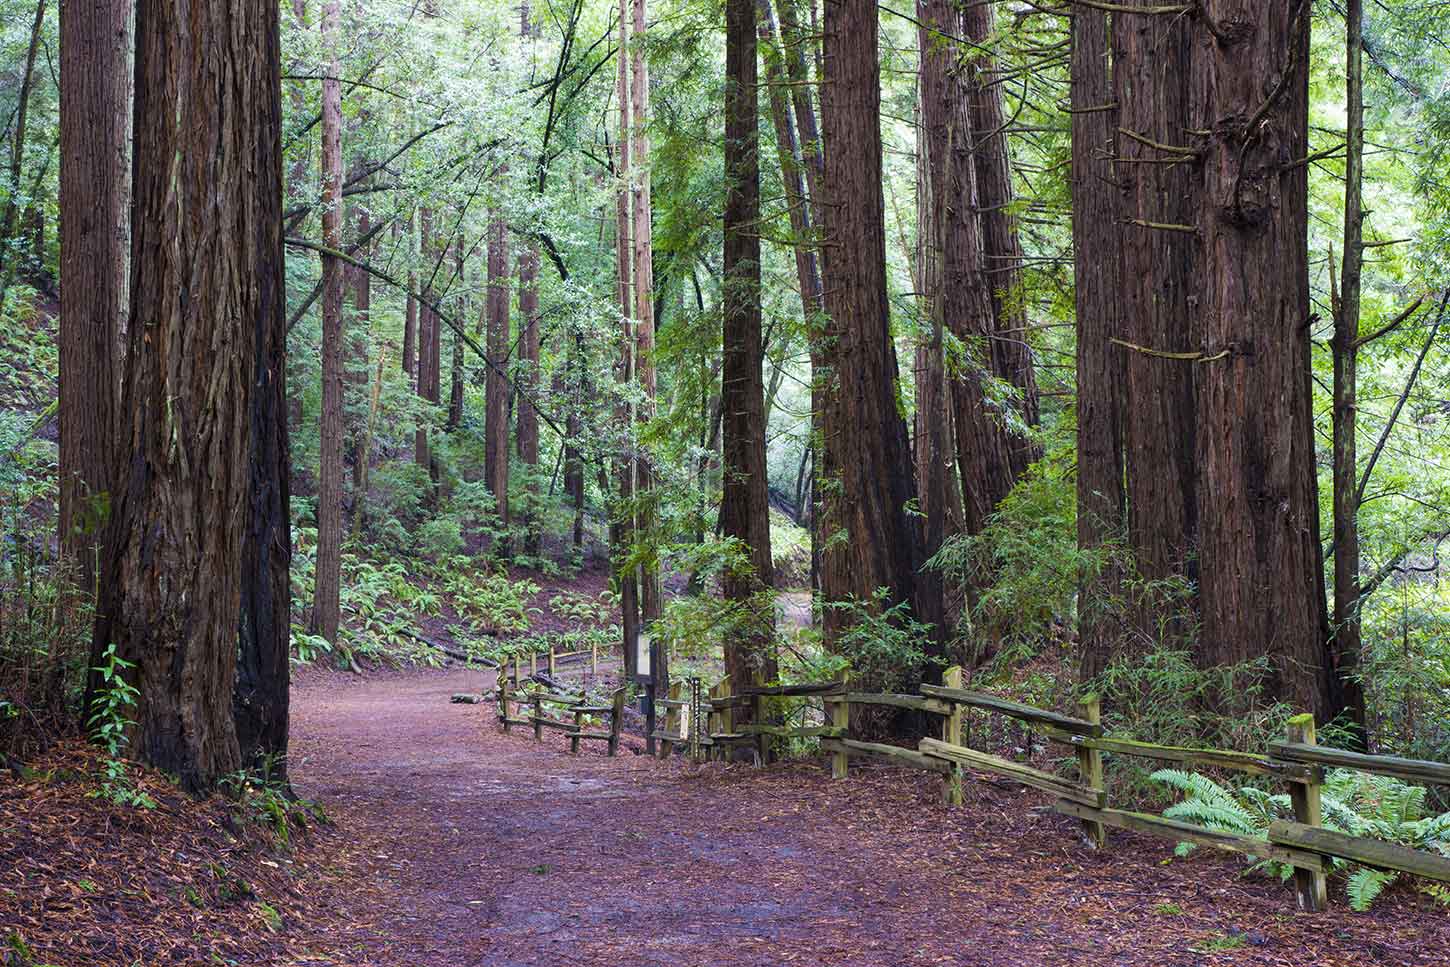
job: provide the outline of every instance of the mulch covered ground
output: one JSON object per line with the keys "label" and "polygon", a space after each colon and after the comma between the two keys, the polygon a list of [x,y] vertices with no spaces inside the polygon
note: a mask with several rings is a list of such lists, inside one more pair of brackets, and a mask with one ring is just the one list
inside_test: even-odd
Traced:
{"label": "mulch covered ground", "polygon": [[381,898],[329,938],[335,963],[489,965],[982,965],[988,967],[1223,964],[1344,967],[1377,964],[1450,965],[1450,913],[1409,890],[1398,890],[1368,915],[1349,912],[1341,891],[1326,915],[1297,914],[1290,886],[1244,877],[1236,860],[1207,853],[1170,862],[1172,843],[1114,832],[1111,850],[1095,854],[1080,847],[1076,822],[1053,814],[1047,801],[1009,782],[969,781],[965,808],[944,808],[934,776],[862,765],[844,782],[831,782],[815,764],[785,765],[761,771],[741,766],[665,764],[628,753],[609,760],[597,744],[578,757],[567,755],[567,740],[551,732],[538,744],[526,728],[505,737],[492,721],[493,707],[448,705],[450,693],[483,690],[492,679],[480,673],[447,672],[300,692],[296,730],[303,789],[329,803],[345,828],[369,831],[376,848],[360,850]]}
{"label": "mulch covered ground", "polygon": [[161,776],[133,767],[137,787],[157,802],[154,809],[122,807],[92,796],[102,761],[98,750],[79,741],[60,744],[19,777],[8,771],[0,781],[0,965],[258,964],[287,962],[318,924],[343,913],[333,900],[346,884],[323,866],[342,857],[342,838],[313,815],[295,809],[286,823],[286,844],[275,829],[254,820],[252,807],[217,798],[198,803]]}
{"label": "mulch covered ground", "polygon": [[[1113,831],[1111,849],[1096,854],[1081,847],[1075,822],[1053,814],[1047,801],[1007,781],[969,781],[965,808],[945,808],[934,776],[862,765],[841,783],[806,762],[763,769],[605,756],[597,743],[573,758],[562,736],[498,732],[490,705],[449,705],[449,695],[489,688],[492,674],[453,670],[368,677],[313,675],[295,689],[293,770],[300,793],[325,803],[338,828],[314,833],[289,856],[228,825],[222,805],[186,806],[172,794],[155,813],[115,814],[67,782],[0,786],[0,929],[18,921],[40,964],[192,963],[214,950],[225,963],[400,967],[440,965],[720,965],[1102,967],[1450,965],[1450,913],[1408,889],[1396,889],[1370,914],[1351,913],[1338,886],[1329,914],[1297,914],[1290,886],[1243,876],[1236,860],[1207,853],[1171,862],[1171,843]],[[212,862],[245,874],[256,897],[224,897],[204,875]],[[281,924],[268,924],[261,902],[280,912]],[[204,895],[201,906],[187,899],[187,885]]]}

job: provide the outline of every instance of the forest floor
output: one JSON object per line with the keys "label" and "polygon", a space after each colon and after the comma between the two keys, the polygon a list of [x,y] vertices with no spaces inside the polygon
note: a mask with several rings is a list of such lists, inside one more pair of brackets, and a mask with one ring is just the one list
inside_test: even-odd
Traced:
{"label": "forest floor", "polygon": [[1256,965],[1345,967],[1450,964],[1450,915],[1408,890],[1395,890],[1369,914],[1351,914],[1340,891],[1325,915],[1298,914],[1288,885],[1240,876],[1241,865],[1206,853],[1169,863],[1169,844],[1117,832],[1105,853],[1084,850],[1074,825],[1017,785],[982,778],[968,783],[965,809],[942,807],[937,782],[924,774],[854,765],[848,782],[830,782],[816,763],[787,764],[765,769],[649,759],[629,749],[613,760],[594,748],[570,757],[562,735],[536,743],[526,728],[505,736],[494,723],[492,705],[450,705],[451,694],[491,688],[491,671],[404,671],[365,679],[338,674],[312,674],[294,692],[293,773],[300,793],[324,802],[346,837],[347,915],[320,927],[297,964],[397,965],[701,965],[743,967],[762,965],[978,965],[988,967]]}

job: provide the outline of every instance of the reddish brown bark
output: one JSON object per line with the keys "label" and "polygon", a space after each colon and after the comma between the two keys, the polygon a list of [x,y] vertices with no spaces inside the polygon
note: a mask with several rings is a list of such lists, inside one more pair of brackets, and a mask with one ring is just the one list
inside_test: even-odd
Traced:
{"label": "reddish brown bark", "polygon": [[967,86],[959,71],[961,58],[949,39],[956,36],[960,21],[950,0],[918,0],[921,106],[921,146],[932,236],[922,241],[929,251],[926,295],[934,321],[938,321],[965,346],[966,358],[959,361],[951,381],[954,430],[963,504],[963,527],[968,534],[977,534],[1015,483],[1012,453],[1018,442],[1008,428],[1008,418],[991,403],[987,385],[993,373],[994,314],[991,290],[984,264],[985,250],[976,201],[976,169],[971,151],[972,137]]}
{"label": "reddish brown bark", "polygon": [[[251,449],[247,531],[243,549],[239,639],[233,715],[243,766],[274,778],[286,777],[289,735],[291,614],[290,443],[288,435],[286,371],[287,323],[281,204],[282,165],[280,76],[273,71],[266,96],[257,98],[258,125],[267,135],[259,140],[256,161],[262,186],[270,179],[273,187],[257,203],[271,205],[274,213],[258,223],[256,260],[252,274],[259,297],[252,322],[256,367],[251,409]],[[269,64],[280,62],[280,35],[275,20],[258,36],[256,43]]]}
{"label": "reddish brown bark", "polygon": [[[650,104],[648,64],[646,57],[648,0],[632,0],[632,14],[630,58],[631,192],[635,342],[635,368],[643,399],[635,415],[639,423],[647,423],[654,418],[656,389],[653,250],[651,217],[650,142],[648,131]],[[639,595],[642,620],[648,622],[662,617],[663,600],[657,553],[659,542],[654,472],[649,453],[641,448],[637,454],[636,486],[638,501],[638,527],[643,537]]]}
{"label": "reddish brown bark", "polygon": [[232,710],[252,462],[252,398],[256,381],[256,326],[259,316],[277,311],[259,282],[280,279],[278,232],[281,196],[276,3],[205,0],[183,6],[141,0],[137,15],[132,317],[146,322],[131,328],[123,402],[127,458],[118,477],[117,523],[109,539],[102,604],[94,641],[99,650],[114,642],[121,656],[137,663],[136,753],[176,775],[187,789],[204,790],[242,764]]}
{"label": "reddish brown bark", "polygon": [[723,588],[726,598],[741,609],[742,617],[725,638],[725,669],[735,683],[774,679],[777,673],[769,649],[774,628],[774,607],[764,593],[773,585],[766,455],[766,421],[762,372],[764,353],[761,331],[760,188],[758,145],[756,0],[728,0],[726,8],[725,177],[721,412],[723,420],[723,490],[719,516],[722,536],[740,542],[742,559],[724,575]]}
{"label": "reddish brown bark", "polygon": [[1137,578],[1144,588],[1135,611],[1138,639],[1147,645],[1157,640],[1165,617],[1172,617],[1166,633],[1180,639],[1192,628],[1196,602],[1198,519],[1195,370],[1200,368],[1191,358],[1201,339],[1202,242],[1194,230],[1203,198],[1202,170],[1194,153],[1203,140],[1189,132],[1209,126],[1191,99],[1190,70],[1198,57],[1204,27],[1193,18],[1120,14],[1112,19],[1113,69],[1120,133],[1116,138],[1116,177],[1122,189],[1120,299],[1124,332],[1112,351],[1122,354],[1127,402],[1123,407],[1128,537]]}
{"label": "reddish brown bark", "polygon": [[[336,644],[340,617],[340,585],[343,479],[343,312],[344,264],[337,256],[322,255],[322,380],[317,507],[317,550],[310,632]],[[337,50],[340,26],[339,0],[324,0],[321,29],[325,60],[322,89],[322,241],[326,249],[341,250],[342,184],[341,131],[341,90],[338,74]]]}
{"label": "reddish brown bark", "polygon": [[1202,471],[1200,537],[1202,622],[1198,660],[1207,666],[1267,656],[1273,669],[1266,694],[1322,716],[1328,709],[1325,600],[1322,580],[1310,386],[1309,296],[1307,252],[1307,154],[1309,7],[1307,0],[1250,4],[1209,0],[1203,14],[1234,27],[1231,44],[1204,42],[1193,65],[1194,88],[1204,99],[1204,117],[1215,119],[1204,162],[1203,207],[1199,229],[1204,243],[1203,327],[1200,346],[1198,455]]}
{"label": "reddish brown bark", "polygon": [[[976,185],[976,209],[980,219],[985,272],[992,308],[990,358],[993,375],[1013,386],[1017,394],[1012,404],[1017,419],[1028,427],[1035,427],[1040,417],[1033,354],[1027,339],[1021,272],[1023,254],[1016,217],[1010,208],[1014,200],[1001,79],[992,51],[996,42],[995,4],[990,2],[960,3],[962,36],[972,45],[970,69],[966,81]],[[1009,452],[1013,480],[1020,478],[1030,463],[1040,457],[1040,447],[1025,433],[1013,432]]]}
{"label": "reddish brown bark", "polygon": [[826,314],[823,355],[830,370],[822,374],[822,518],[821,587],[828,605],[824,622],[828,645],[836,641],[850,617],[829,603],[871,599],[879,587],[887,589],[888,604],[914,600],[918,559],[917,534],[905,509],[915,494],[906,429],[896,405],[897,362],[890,332],[885,267],[877,7],[869,0],[841,0],[825,7],[821,106],[825,161],[823,278]]}
{"label": "reddish brown bark", "polygon": [[638,567],[624,562],[631,555],[635,534],[635,482],[637,463],[632,452],[633,414],[627,399],[634,376],[635,343],[633,329],[633,263],[631,203],[629,186],[631,153],[629,136],[631,113],[628,49],[629,31],[629,0],[619,0],[616,93],[618,117],[615,151],[616,201],[615,234],[616,279],[621,328],[616,379],[621,388],[621,401],[615,410],[621,450],[616,463],[618,483],[618,502],[611,515],[610,543],[617,574],[622,617],[621,624],[624,643],[624,666],[627,678],[637,673],[637,656],[633,645],[640,632],[639,582]]}
{"label": "reddish brown bark", "polygon": [[1122,348],[1112,343],[1123,327],[1119,282],[1121,238],[1118,191],[1113,160],[1119,118],[1111,72],[1108,13],[1096,7],[1075,9],[1071,26],[1072,180],[1071,184],[1077,359],[1077,533],[1079,550],[1102,561],[1078,585],[1082,677],[1086,682],[1101,673],[1122,646],[1120,612],[1124,587],[1118,547],[1126,536],[1122,395],[1124,374]]}
{"label": "reddish brown bark", "polygon": [[61,551],[75,564],[76,586],[95,594],[101,540],[112,492],[110,463],[120,434],[117,392],[125,318],[128,309],[131,79],[129,2],[82,5],[67,3],[61,7],[60,212],[62,229],[59,394],[59,531]]}

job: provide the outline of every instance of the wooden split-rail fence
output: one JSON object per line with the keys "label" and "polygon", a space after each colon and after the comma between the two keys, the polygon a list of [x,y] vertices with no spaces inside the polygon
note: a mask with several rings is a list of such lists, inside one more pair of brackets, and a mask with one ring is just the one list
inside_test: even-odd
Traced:
{"label": "wooden split-rail fence", "polygon": [[[581,741],[597,740],[606,742],[608,755],[617,756],[622,730],[626,692],[622,687],[614,691],[609,705],[590,705],[586,695],[537,691],[525,692],[512,685],[507,676],[500,674],[498,680],[498,719],[506,734],[515,725],[532,727],[536,740],[542,740],[544,729],[560,730],[569,737],[571,754],[578,754]],[[608,718],[608,730],[591,729],[592,719],[606,714]]]}
{"label": "wooden split-rail fence", "polygon": [[526,655],[516,653],[500,662],[499,679],[509,678],[516,689],[521,681],[544,670],[551,677],[555,675],[560,664],[575,659],[587,659],[590,674],[597,676],[600,657],[598,642],[591,642],[588,648],[562,649],[557,642],[550,640],[547,646],[532,650]]}
{"label": "wooden split-rail fence", "polygon": [[[722,753],[733,746],[752,746],[756,760],[764,763],[771,738],[818,738],[829,756],[832,778],[846,779],[850,758],[864,756],[941,774],[945,802],[961,805],[963,777],[969,770],[996,774],[1055,796],[1055,811],[1080,819],[1086,840],[1095,848],[1106,847],[1109,826],[1278,861],[1293,866],[1298,906],[1309,911],[1323,910],[1327,902],[1325,876],[1334,857],[1375,868],[1450,882],[1450,857],[1336,831],[1322,826],[1321,795],[1325,767],[1351,769],[1413,782],[1450,786],[1450,764],[1357,753],[1317,745],[1313,717],[1305,713],[1289,720],[1284,741],[1271,743],[1266,754],[1160,745],[1105,734],[1099,699],[1089,696],[1075,715],[1065,715],[963,688],[961,668],[946,670],[943,686],[921,685],[917,694],[851,692],[848,681],[784,686],[749,686],[733,692],[728,678],[710,690],[707,703],[696,701],[709,725],[702,734],[669,737],[689,741],[696,754]],[[1103,764],[1104,753],[1145,758],[1187,766],[1239,771],[1288,783],[1294,819],[1271,823],[1266,838],[1239,835],[1110,805]],[[964,737],[964,715],[968,708],[1002,715],[1026,724],[1047,739],[1075,750],[1075,774],[1064,776],[969,748]],[[912,711],[939,719],[939,737],[923,737],[915,749],[856,739],[852,733],[853,710],[883,707]],[[826,725],[792,727],[769,724],[765,704],[771,697],[816,697],[824,702]],[[751,724],[735,725],[735,710],[751,707]]]}

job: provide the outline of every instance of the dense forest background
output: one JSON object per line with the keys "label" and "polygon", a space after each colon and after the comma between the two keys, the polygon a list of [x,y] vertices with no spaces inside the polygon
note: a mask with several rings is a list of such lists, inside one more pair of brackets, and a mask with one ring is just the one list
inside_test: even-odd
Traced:
{"label": "dense forest background", "polygon": [[[656,3],[293,0],[280,11],[285,347],[257,345],[277,369],[291,465],[262,539],[228,526],[225,542],[287,565],[282,586],[242,588],[244,616],[277,606],[291,661],[439,660],[438,641],[483,658],[527,635],[536,581],[608,566],[612,591],[558,602],[627,641],[644,625],[678,663],[808,681],[845,668],[885,689],[911,687],[960,661],[978,683],[1051,706],[1093,688],[1120,731],[1158,740],[1246,742],[1308,708],[1344,743],[1442,761],[1450,756],[1450,631],[1438,552],[1450,533],[1450,367],[1441,338],[1450,280],[1450,7],[1427,0],[1266,4],[1018,3],[816,4],[803,0]],[[98,667],[93,604],[108,594],[97,543],[115,517],[108,487],[83,486],[121,396],[81,409],[101,430],[66,421],[66,387],[113,382],[136,277],[125,268],[151,142],[130,143],[131,45],[69,47],[55,0],[0,0],[0,339],[0,556],[0,746],[20,750],[35,733],[76,728],[88,668]],[[66,188],[120,261],[76,255],[89,308],[112,306],[107,337],[67,374]],[[816,591],[814,622],[779,613],[773,591]],[[113,156],[89,171],[71,165],[67,146],[102,139]],[[224,188],[248,167],[236,156],[207,175]],[[85,100],[118,107],[91,119],[61,108]]]}

